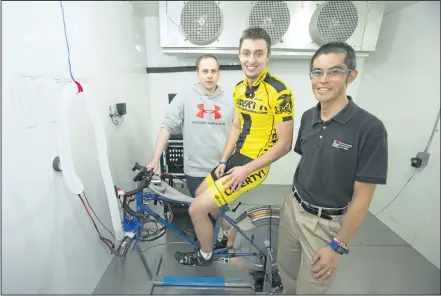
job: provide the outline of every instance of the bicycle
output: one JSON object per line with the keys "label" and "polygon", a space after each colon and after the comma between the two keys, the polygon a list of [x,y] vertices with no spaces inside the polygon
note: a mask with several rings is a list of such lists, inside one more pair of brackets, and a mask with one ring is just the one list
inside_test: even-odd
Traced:
{"label": "bicycle", "polygon": [[[213,256],[215,260],[223,260],[227,263],[230,258],[239,268],[252,274],[255,280],[254,292],[268,292],[272,289],[280,287],[280,278],[278,277],[276,251],[278,227],[280,214],[280,206],[257,206],[247,210],[235,220],[229,217],[226,213],[231,209],[226,205],[219,208],[219,216],[214,220]],[[140,170],[132,181],[140,183],[137,188],[128,192],[118,191],[117,197],[123,199],[122,206],[126,213],[123,220],[123,227],[126,232],[132,233],[135,246],[140,242],[143,220],[158,220],[167,229],[176,234],[195,248],[199,248],[199,243],[186,233],[158,214],[148,205],[147,201],[153,200],[155,204],[162,202],[170,204],[175,203],[190,205],[193,198],[182,193],[170,186],[158,175],[136,163],[132,171]],[[227,246],[222,248],[215,248],[221,223],[223,219],[229,222],[233,229],[229,231]],[[129,204],[134,201],[136,202],[136,210],[132,209]],[[241,204],[240,202],[232,211],[236,211]],[[147,188],[151,192],[143,192]],[[159,178],[154,179],[155,175]]]}

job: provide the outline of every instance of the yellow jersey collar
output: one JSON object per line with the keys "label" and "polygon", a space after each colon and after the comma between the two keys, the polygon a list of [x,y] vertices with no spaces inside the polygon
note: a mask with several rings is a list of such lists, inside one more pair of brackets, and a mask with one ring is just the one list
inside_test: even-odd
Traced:
{"label": "yellow jersey collar", "polygon": [[[261,73],[258,77],[253,83],[252,86],[256,86],[260,84],[259,83],[266,77],[266,75],[268,72],[267,68],[265,67]],[[248,83],[248,79],[247,76],[244,80],[245,85],[247,86],[249,85]]]}

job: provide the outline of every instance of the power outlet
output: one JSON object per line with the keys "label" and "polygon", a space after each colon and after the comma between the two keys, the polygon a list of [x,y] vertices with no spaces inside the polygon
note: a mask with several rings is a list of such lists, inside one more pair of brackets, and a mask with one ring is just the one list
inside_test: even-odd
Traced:
{"label": "power outlet", "polygon": [[411,161],[411,166],[417,168],[423,168],[427,166],[430,156],[431,155],[427,152],[418,152],[416,156],[417,157],[412,158]]}

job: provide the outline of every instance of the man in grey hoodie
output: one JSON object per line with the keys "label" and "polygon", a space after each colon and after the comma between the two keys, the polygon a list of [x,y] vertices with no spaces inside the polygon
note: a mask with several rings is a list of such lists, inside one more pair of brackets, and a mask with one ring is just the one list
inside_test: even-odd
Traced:
{"label": "man in grey hoodie", "polygon": [[232,92],[225,94],[222,88],[217,84],[219,77],[219,63],[216,57],[210,54],[204,54],[196,60],[196,72],[199,82],[179,92],[169,106],[164,117],[160,131],[157,138],[152,160],[146,167],[155,171],[159,168],[161,154],[167,145],[170,135],[183,131],[184,167],[184,172],[186,176],[186,183],[192,197],[195,197],[195,191],[210,171],[219,164],[234,114]]}

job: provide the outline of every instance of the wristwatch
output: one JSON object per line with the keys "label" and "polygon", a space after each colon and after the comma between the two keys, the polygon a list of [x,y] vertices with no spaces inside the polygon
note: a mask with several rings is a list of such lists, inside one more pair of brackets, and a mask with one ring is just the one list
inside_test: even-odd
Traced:
{"label": "wristwatch", "polygon": [[329,245],[330,245],[331,249],[342,255],[347,254],[349,253],[349,249],[346,248],[339,244],[336,240],[332,240]]}

